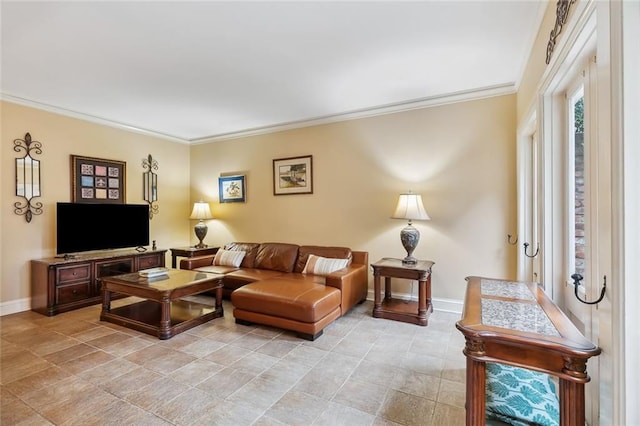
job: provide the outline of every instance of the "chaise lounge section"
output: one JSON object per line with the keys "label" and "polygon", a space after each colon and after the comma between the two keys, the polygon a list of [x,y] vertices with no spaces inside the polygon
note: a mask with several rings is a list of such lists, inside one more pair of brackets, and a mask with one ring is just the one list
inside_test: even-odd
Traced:
{"label": "chaise lounge section", "polygon": [[[294,331],[302,338],[314,340],[322,334],[324,328],[336,319],[349,311],[355,304],[363,302],[366,298],[368,287],[368,253],[343,247],[312,246],[308,245],[302,246],[286,243],[246,243],[234,242],[227,245],[215,255],[197,257],[181,260],[181,268],[223,274],[223,295],[231,299],[234,309],[233,313],[238,324],[257,323]],[[243,256],[234,256],[234,252],[244,252]]]}

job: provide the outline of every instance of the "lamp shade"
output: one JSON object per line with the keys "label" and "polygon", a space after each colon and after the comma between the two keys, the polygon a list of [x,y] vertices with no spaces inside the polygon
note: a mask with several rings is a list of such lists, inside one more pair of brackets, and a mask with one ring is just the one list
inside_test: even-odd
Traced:
{"label": "lamp shade", "polygon": [[205,202],[200,201],[195,203],[191,214],[190,219],[202,220],[209,219],[213,219],[210,208],[209,204]]}
{"label": "lamp shade", "polygon": [[421,195],[409,192],[400,194],[395,211],[392,216],[392,218],[410,220],[431,220],[424,207]]}

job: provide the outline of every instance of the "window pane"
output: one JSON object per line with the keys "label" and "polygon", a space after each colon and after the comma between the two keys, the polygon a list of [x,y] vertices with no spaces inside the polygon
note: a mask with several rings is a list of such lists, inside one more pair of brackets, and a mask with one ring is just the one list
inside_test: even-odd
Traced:
{"label": "window pane", "polygon": [[585,270],[585,174],[584,135],[584,99],[582,91],[572,101],[573,118],[574,126],[573,132],[574,142],[574,259],[574,271],[584,276]]}

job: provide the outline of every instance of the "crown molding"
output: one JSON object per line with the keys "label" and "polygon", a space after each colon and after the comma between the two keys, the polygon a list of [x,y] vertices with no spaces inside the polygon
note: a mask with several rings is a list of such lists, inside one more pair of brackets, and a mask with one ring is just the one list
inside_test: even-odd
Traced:
{"label": "crown molding", "polygon": [[15,96],[2,93],[0,96],[0,100],[45,111],[56,114],[78,119],[89,122],[136,133],[148,136],[167,140],[180,143],[189,144],[190,140],[162,133],[111,120],[106,119],[96,116],[75,111],[43,103]]}
{"label": "crown molding", "polygon": [[194,145],[254,136],[319,125],[359,119],[402,112],[419,109],[512,94],[516,93],[516,84],[512,82],[506,84],[496,85],[472,90],[456,92],[395,103],[307,119],[248,129],[198,138],[188,139],[153,131],[87,114],[82,113],[6,94],[0,94],[1,100],[50,112],[98,124],[175,142]]}
{"label": "crown molding", "polygon": [[202,144],[245,137],[267,134],[288,130],[319,125],[372,117],[443,105],[517,93],[515,83],[509,83],[471,90],[456,92],[447,94],[379,106],[308,119],[277,124],[270,126],[259,127],[236,132],[205,137],[190,140],[191,144]]}

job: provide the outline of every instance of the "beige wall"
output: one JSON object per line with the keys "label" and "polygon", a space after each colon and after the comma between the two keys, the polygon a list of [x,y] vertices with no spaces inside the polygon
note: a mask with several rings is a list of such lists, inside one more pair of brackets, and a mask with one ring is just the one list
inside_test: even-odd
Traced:
{"label": "beige wall", "polygon": [[[189,244],[191,225],[188,219],[189,212],[189,146],[112,128],[5,102],[1,102],[2,138],[0,208],[2,230],[0,303],[22,303],[30,297],[29,280],[29,260],[54,255],[56,242],[55,229],[55,206],[57,201],[70,201],[70,154],[127,161],[127,203],[142,203],[142,161],[149,153],[158,161],[159,197],[160,212],[150,221],[150,237],[156,240],[159,248]],[[42,142],[42,154],[33,156],[41,161],[42,174],[41,178],[42,196],[33,200],[44,203],[44,214],[34,217],[31,223],[26,223],[24,216],[13,214],[13,203],[20,200],[15,194],[15,158],[25,154],[13,152],[13,139],[22,139],[27,131],[33,139]]]}
{"label": "beige wall", "polygon": [[[536,104],[540,83],[547,68],[546,59],[546,53],[551,31],[554,27],[556,20],[556,1],[549,1],[536,38],[527,63],[522,76],[517,96],[517,122],[521,123],[527,118],[526,115],[532,112],[535,112]],[[561,33],[560,37],[566,37],[566,34]],[[561,48],[557,44],[556,49]]]}
{"label": "beige wall", "polygon": [[[29,260],[55,254],[55,202],[70,200],[69,155],[74,154],[127,161],[127,203],[142,203],[142,161],[150,152],[158,162],[160,213],[151,220],[151,236],[162,249],[196,242],[192,221],[187,220],[192,203],[202,198],[210,202],[216,219],[209,221],[209,233],[204,241],[211,245],[221,245],[233,240],[268,241],[342,245],[369,252],[371,262],[385,256],[404,257],[398,234],[406,223],[389,218],[399,193],[410,189],[422,195],[432,221],[415,223],[422,234],[415,256],[436,261],[433,276],[433,297],[462,301],[465,287],[464,277],[473,274],[510,278],[515,276],[515,250],[506,243],[506,235],[515,229],[515,94],[449,105],[194,146],[178,144],[9,103],[2,103],[2,189],[0,215],[2,225],[1,302],[5,305],[29,299]],[[23,216],[14,215],[12,206],[15,201],[13,140],[28,132],[43,144],[41,159],[44,212],[27,225]],[[314,193],[310,195],[273,196],[272,159],[313,154]],[[247,203],[218,204],[217,179],[221,174],[240,173],[247,175]],[[412,290],[406,282],[395,282],[395,290],[406,294]]]}
{"label": "beige wall", "polygon": [[[399,232],[407,223],[390,218],[399,193],[408,189],[421,194],[432,221],[414,223],[422,235],[415,257],[436,261],[433,273],[433,297],[463,300],[465,287],[464,277],[471,274],[515,278],[515,248],[506,244],[506,234],[515,232],[516,220],[515,147],[516,95],[510,95],[417,110],[194,146],[191,150],[191,178],[192,202],[202,198],[210,203],[216,219],[209,222],[209,233],[205,240],[210,245],[222,245],[232,240],[285,242],[342,245],[369,252],[371,262],[386,256],[403,258],[405,254],[399,239]],[[308,195],[273,196],[272,159],[313,154],[314,194]],[[217,178],[230,172],[247,175],[247,203],[218,204]],[[395,283],[397,291],[410,292],[406,283]]]}

